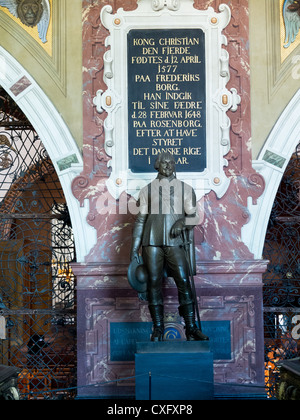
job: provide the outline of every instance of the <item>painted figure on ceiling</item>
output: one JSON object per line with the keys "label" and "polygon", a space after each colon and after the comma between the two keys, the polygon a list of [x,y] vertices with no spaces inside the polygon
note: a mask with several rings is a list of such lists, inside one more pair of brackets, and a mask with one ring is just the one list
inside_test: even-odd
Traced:
{"label": "painted figure on ceiling", "polygon": [[286,34],[284,42],[284,47],[287,48],[294,42],[299,32],[300,26],[300,0],[285,0],[283,6],[283,15]]}

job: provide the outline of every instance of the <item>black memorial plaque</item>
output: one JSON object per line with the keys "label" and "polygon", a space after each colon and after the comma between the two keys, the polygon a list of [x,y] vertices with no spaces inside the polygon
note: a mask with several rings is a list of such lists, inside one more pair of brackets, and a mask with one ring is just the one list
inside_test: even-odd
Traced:
{"label": "black memorial plaque", "polygon": [[129,168],[134,173],[152,172],[154,163],[159,152],[166,151],[172,153],[175,159],[177,171],[188,172],[202,172],[206,167],[206,105],[205,72],[205,35],[201,29],[176,29],[172,30],[154,29],[136,29],[129,31],[127,40],[128,46],[128,130]]}

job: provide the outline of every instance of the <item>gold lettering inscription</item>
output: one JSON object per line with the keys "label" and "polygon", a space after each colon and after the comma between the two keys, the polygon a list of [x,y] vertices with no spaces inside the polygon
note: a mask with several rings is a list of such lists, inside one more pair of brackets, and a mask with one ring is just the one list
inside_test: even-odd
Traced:
{"label": "gold lettering inscription", "polygon": [[142,148],[133,148],[133,155],[137,155],[141,156],[149,154],[148,153],[149,148],[148,147],[146,148],[140,147]]}
{"label": "gold lettering inscription", "polygon": [[198,39],[200,38],[193,38],[185,37],[181,38],[175,37],[173,38],[160,38],[159,41],[159,45],[165,46],[168,45],[199,45],[200,40]]}
{"label": "gold lettering inscription", "polygon": [[132,147],[132,156],[147,156],[147,163],[150,164],[151,158],[162,152],[170,152],[175,158],[176,163],[183,165],[190,165],[189,157],[201,156],[203,152],[202,148],[197,141],[203,128],[202,120],[203,108],[203,103],[195,93],[194,85],[202,83],[199,67],[202,63],[202,58],[196,52],[193,46],[200,46],[201,40],[197,37],[165,37],[133,37],[132,42],[135,51],[129,58],[129,62],[133,65],[136,72],[132,77],[138,89],[143,89],[139,100],[131,102],[131,120],[129,120],[135,136],[139,141],[138,147]]}

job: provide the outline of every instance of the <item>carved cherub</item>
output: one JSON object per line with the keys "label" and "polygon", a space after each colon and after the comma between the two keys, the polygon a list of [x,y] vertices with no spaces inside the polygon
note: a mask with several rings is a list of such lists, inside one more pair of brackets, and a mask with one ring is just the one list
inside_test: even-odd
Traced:
{"label": "carved cherub", "polygon": [[288,9],[292,12],[297,12],[300,17],[300,0],[294,0],[293,3],[288,6]]}

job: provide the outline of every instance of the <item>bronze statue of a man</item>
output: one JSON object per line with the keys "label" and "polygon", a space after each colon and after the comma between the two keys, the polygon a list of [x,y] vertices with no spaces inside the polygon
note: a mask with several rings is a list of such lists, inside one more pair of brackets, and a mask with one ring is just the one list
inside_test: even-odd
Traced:
{"label": "bronze statue of a man", "polygon": [[162,289],[162,281],[165,269],[169,276],[174,278],[178,290],[179,312],[185,322],[186,337],[188,341],[193,340],[209,340],[196,325],[195,318],[194,298],[189,278],[190,268],[184,246],[184,232],[191,232],[199,220],[196,209],[196,198],[194,190],[190,186],[176,178],[175,169],[175,162],[173,156],[168,153],[161,153],[156,160],[155,167],[158,171],[158,177],[140,191],[139,200],[139,211],[133,231],[133,236],[130,259],[139,259],[139,250],[142,245],[142,256],[147,272],[147,298],[150,312],[153,323],[152,341],[159,341],[163,340],[164,324],[164,311]]}

